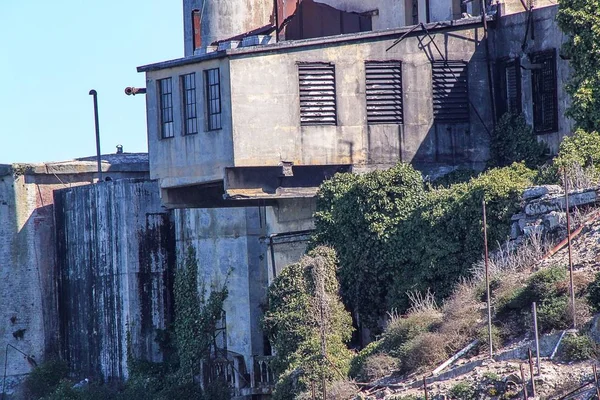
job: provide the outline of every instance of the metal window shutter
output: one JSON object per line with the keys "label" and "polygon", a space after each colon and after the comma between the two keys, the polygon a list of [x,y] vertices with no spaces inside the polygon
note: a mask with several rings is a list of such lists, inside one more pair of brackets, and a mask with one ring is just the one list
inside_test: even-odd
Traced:
{"label": "metal window shutter", "polygon": [[401,62],[369,62],[365,64],[366,76],[366,91],[367,121],[369,125],[378,124],[403,124],[403,104],[402,77]]}
{"label": "metal window shutter", "polygon": [[337,125],[336,102],[335,77],[335,68],[333,64],[319,63],[311,63],[309,64],[299,64],[298,68],[299,74],[299,86],[300,108],[301,125]]}
{"label": "metal window shutter", "polygon": [[555,55],[555,51],[551,50],[534,54],[531,61],[535,64],[541,64],[541,69],[537,69],[532,71],[534,107],[534,128],[536,133],[544,133],[553,132],[558,129],[557,122],[558,115],[557,94],[557,85],[555,64],[556,62]]}
{"label": "metal window shutter", "polygon": [[518,68],[519,68],[516,62],[513,60],[506,64],[506,82],[507,104],[507,110],[512,113],[516,114],[520,112],[519,106],[520,102],[519,99],[520,93],[518,79],[519,81]]}
{"label": "metal window shutter", "polygon": [[435,122],[440,123],[458,123],[469,122],[468,74],[467,63],[462,61],[434,61],[432,64],[433,107],[433,113]]}

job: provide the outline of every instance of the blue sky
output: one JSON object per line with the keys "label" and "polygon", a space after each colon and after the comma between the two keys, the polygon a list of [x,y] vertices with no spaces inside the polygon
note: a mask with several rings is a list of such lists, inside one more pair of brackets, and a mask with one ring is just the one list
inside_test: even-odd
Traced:
{"label": "blue sky", "polygon": [[97,89],[98,95],[102,153],[113,153],[117,144],[122,144],[126,152],[147,151],[145,101],[145,96],[126,96],[123,89],[127,86],[145,87],[145,76],[136,72],[137,66],[183,56],[182,0],[104,0],[97,2],[74,0],[42,1],[0,0],[0,109],[0,163],[57,161],[87,156],[95,154],[95,144],[92,97],[88,94],[90,89]]}

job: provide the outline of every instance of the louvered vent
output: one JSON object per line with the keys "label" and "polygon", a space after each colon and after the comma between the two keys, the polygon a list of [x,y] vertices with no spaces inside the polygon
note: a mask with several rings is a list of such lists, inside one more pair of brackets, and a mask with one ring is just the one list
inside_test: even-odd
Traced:
{"label": "louvered vent", "polygon": [[336,125],[337,121],[336,108],[335,73],[335,69],[334,65],[326,63],[306,63],[308,64],[298,64],[299,78],[300,111],[301,123],[302,126],[317,125]]}
{"label": "louvered vent", "polygon": [[460,61],[433,61],[432,66],[433,106],[433,113],[435,122],[440,123],[458,123],[469,122],[468,72],[467,63]]}
{"label": "louvered vent", "polygon": [[400,62],[369,62],[365,64],[366,74],[366,92],[367,120],[369,125],[380,124],[403,124],[403,118],[402,70]]}
{"label": "louvered vent", "polygon": [[519,67],[518,63],[514,60],[506,63],[506,85],[507,107],[508,111],[515,114],[519,114],[521,110],[520,101],[520,91],[519,84],[520,82]]}
{"label": "louvered vent", "polygon": [[532,54],[531,59],[533,64],[540,67],[532,70],[533,103],[534,119],[534,129],[536,133],[548,133],[558,131],[558,115],[557,92],[556,67],[556,54],[555,50],[551,50]]}

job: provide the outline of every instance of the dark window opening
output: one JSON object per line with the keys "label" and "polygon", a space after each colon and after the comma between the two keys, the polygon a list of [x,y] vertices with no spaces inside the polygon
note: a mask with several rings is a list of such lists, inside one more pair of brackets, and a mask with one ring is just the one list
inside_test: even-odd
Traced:
{"label": "dark window opening", "polygon": [[403,103],[402,80],[402,72],[401,63],[396,61],[391,62],[369,62],[365,63],[366,80],[366,93],[367,121],[369,125],[380,124],[403,124]]}
{"label": "dark window opening", "polygon": [[498,103],[498,117],[501,117],[504,113],[509,112],[515,114],[520,114],[522,110],[521,99],[521,76],[519,59],[511,59],[509,60],[504,60],[500,62],[499,78],[500,80],[500,88],[499,92],[500,100]]}
{"label": "dark window opening", "polygon": [[183,100],[183,107],[184,135],[194,134],[198,133],[198,123],[196,103],[196,90],[195,73],[192,73],[181,76],[181,81]]}
{"label": "dark window opening", "polygon": [[307,63],[298,65],[299,77],[300,121],[302,126],[317,125],[337,125],[336,102],[335,75],[335,68],[333,64],[323,63]]}
{"label": "dark window opening", "polygon": [[531,54],[532,70],[532,85],[534,132],[540,134],[549,133],[558,131],[558,113],[557,90],[556,65],[556,49]]}
{"label": "dark window opening", "polygon": [[468,84],[468,63],[461,61],[433,61],[432,67],[433,107],[434,122],[439,123],[468,123],[470,119]]}
{"label": "dark window opening", "polygon": [[418,0],[413,0],[412,3],[412,25],[417,25],[419,22],[419,11]]}
{"label": "dark window opening", "polygon": [[221,116],[221,104],[220,81],[220,73],[218,68],[205,70],[206,92],[206,98],[207,104],[206,108],[207,112],[207,127],[209,131],[221,129],[222,125]]}
{"label": "dark window opening", "polygon": [[202,44],[201,25],[201,10],[192,10],[192,19],[193,41],[193,46],[194,50],[200,48]]}
{"label": "dark window opening", "polygon": [[173,107],[172,96],[172,78],[166,78],[158,81],[159,89],[159,102],[160,114],[159,114],[161,133],[161,138],[170,138],[174,137]]}

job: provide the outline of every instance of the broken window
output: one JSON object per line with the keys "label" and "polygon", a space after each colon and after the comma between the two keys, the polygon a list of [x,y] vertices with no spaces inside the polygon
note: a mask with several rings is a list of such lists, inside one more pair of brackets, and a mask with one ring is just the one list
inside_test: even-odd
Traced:
{"label": "broken window", "polygon": [[433,113],[435,123],[469,123],[469,118],[468,70],[468,64],[463,61],[432,61]]}
{"label": "broken window", "polygon": [[336,102],[335,75],[335,68],[333,64],[327,63],[304,63],[298,65],[299,77],[300,121],[302,126],[317,125],[337,125]]}
{"label": "broken window", "polygon": [[158,81],[159,91],[159,107],[160,111],[159,118],[159,123],[161,131],[161,138],[170,138],[174,137],[173,109],[172,94],[172,78],[166,78]]}
{"label": "broken window", "polygon": [[557,91],[556,66],[556,49],[531,54],[530,57],[532,64],[532,85],[534,132],[541,134],[558,131],[558,114]]}
{"label": "broken window", "polygon": [[218,68],[205,70],[206,93],[207,127],[208,131],[221,129],[221,105],[220,82],[220,72]]}
{"label": "broken window", "polygon": [[401,63],[397,61],[389,62],[365,62],[366,82],[366,93],[367,121],[369,125],[380,124],[403,124],[403,104],[402,81],[402,74]]}
{"label": "broken window", "polygon": [[497,93],[498,99],[497,103],[498,117],[499,117],[508,112],[515,114],[521,114],[521,81],[520,64],[519,59],[503,59],[498,61],[498,89]]}
{"label": "broken window", "polygon": [[198,133],[198,126],[196,102],[196,90],[195,73],[192,73],[181,76],[181,83],[183,99],[183,107],[184,135],[194,134]]}

